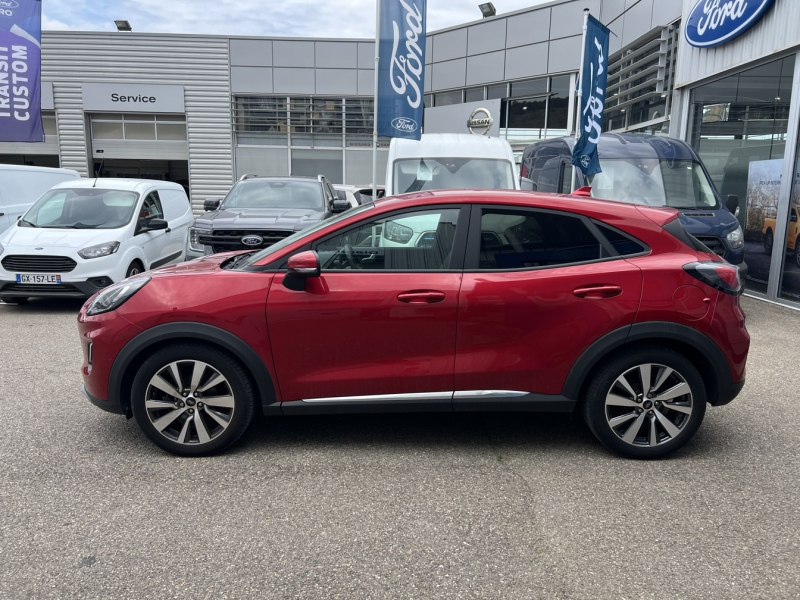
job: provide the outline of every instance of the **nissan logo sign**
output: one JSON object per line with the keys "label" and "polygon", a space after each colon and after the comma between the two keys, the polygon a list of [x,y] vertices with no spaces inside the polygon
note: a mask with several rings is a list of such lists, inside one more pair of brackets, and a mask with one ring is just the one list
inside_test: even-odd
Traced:
{"label": "nissan logo sign", "polygon": [[494,122],[489,111],[484,108],[477,108],[472,113],[467,122],[467,126],[470,132],[477,135],[487,135]]}
{"label": "nissan logo sign", "polygon": [[249,246],[257,246],[262,244],[264,240],[261,236],[253,235],[248,235],[250,236],[245,236],[241,238],[242,244]]}

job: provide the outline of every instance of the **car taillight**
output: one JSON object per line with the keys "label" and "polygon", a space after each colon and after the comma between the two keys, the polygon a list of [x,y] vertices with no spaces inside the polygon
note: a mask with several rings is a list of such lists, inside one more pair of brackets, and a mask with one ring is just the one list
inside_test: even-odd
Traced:
{"label": "car taillight", "polygon": [[727,294],[736,296],[741,294],[743,288],[738,267],[727,263],[713,262],[693,262],[683,266],[683,268],[688,274],[706,284]]}
{"label": "car taillight", "polygon": [[526,178],[528,177],[528,173],[529,173],[527,165],[523,163],[521,166],[521,177]]}

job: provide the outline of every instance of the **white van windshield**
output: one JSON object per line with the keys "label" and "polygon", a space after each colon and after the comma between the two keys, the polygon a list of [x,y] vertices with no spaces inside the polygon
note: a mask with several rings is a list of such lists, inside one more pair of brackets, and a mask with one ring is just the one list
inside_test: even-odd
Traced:
{"label": "white van windshield", "polygon": [[398,194],[430,190],[453,189],[514,189],[514,176],[512,166],[507,160],[472,158],[424,158],[402,159],[394,162],[394,194]]}
{"label": "white van windshield", "polygon": [[20,226],[29,227],[79,229],[111,229],[123,227],[131,221],[139,196],[136,192],[90,188],[60,188],[46,192],[19,222]]}
{"label": "white van windshield", "polygon": [[587,177],[592,188],[592,197],[620,202],[663,207],[712,209],[717,208],[718,204],[711,185],[701,164],[690,160],[672,160],[649,158],[601,159],[599,164],[603,172]]}

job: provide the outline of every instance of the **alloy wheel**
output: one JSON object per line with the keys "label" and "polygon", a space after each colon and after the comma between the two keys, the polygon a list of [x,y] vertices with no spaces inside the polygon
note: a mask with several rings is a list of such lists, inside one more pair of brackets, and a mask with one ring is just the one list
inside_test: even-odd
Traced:
{"label": "alloy wheel", "polygon": [[156,372],[147,385],[145,396],[146,414],[153,427],[164,437],[174,442],[185,445],[201,445],[212,441],[228,429],[235,409],[234,391],[225,376],[209,364],[196,360],[172,361]]}
{"label": "alloy wheel", "polygon": [[615,380],[606,394],[605,403],[605,412],[606,422],[616,436],[628,444],[636,446],[653,447],[669,442],[677,437],[687,427],[695,408],[692,391],[685,378],[675,369],[660,364],[644,363],[629,369]]}

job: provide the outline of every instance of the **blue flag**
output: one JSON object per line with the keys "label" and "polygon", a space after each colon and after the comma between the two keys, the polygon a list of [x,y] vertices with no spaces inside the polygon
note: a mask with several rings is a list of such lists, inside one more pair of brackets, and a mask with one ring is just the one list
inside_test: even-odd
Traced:
{"label": "blue flag", "polygon": [[2,0],[0,4],[0,142],[44,142],[44,135],[41,112],[41,0]]}
{"label": "blue flag", "polygon": [[607,77],[607,63],[609,40],[609,30],[596,19],[590,15],[588,19],[584,53],[584,62],[581,82],[582,98],[577,117],[580,137],[574,148],[572,161],[584,174],[589,175],[601,172],[597,151],[597,145],[601,136]]}
{"label": "blue flag", "polygon": [[378,117],[376,130],[379,136],[420,140],[423,111],[426,32],[426,0],[381,0],[379,39],[378,94]]}

